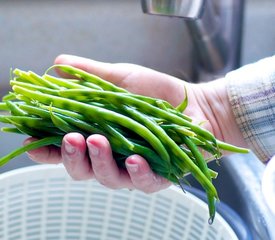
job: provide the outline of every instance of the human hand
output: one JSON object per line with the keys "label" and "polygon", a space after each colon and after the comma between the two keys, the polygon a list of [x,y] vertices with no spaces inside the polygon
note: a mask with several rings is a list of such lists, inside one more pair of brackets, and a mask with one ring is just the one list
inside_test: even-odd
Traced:
{"label": "human hand", "polygon": [[[60,55],[55,61],[56,64],[68,64],[94,74],[121,87],[125,88],[129,91],[135,93],[163,99],[176,106],[185,98],[184,84],[187,89],[189,103],[185,113],[198,121],[208,120],[203,126],[215,134],[223,141],[227,135],[221,130],[219,119],[228,121],[229,117],[219,113],[220,106],[223,106],[223,112],[227,109],[226,105],[214,90],[212,86],[187,83],[171,76],[143,67],[131,64],[113,64],[98,62],[88,59],[66,55]],[[36,161],[46,163],[63,163],[69,173],[74,179],[79,180],[94,178],[104,185],[110,188],[121,188],[138,189],[148,193],[158,191],[170,185],[167,180],[153,173],[145,159],[137,155],[129,156],[126,160],[126,170],[118,168],[112,156],[112,152],[108,140],[104,137],[100,135],[92,135],[85,140],[83,136],[77,133],[69,133],[63,138],[62,148],[49,147],[45,147],[29,152],[30,158]],[[221,83],[219,92],[220,94],[223,89]],[[63,77],[67,76],[60,72]],[[213,103],[214,106],[208,105]]]}

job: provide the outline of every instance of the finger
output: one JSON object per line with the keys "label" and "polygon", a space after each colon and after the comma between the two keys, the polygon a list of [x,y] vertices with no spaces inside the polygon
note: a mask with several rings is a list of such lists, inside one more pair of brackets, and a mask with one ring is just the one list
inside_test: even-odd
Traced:
{"label": "finger", "polygon": [[105,186],[113,189],[122,188],[132,188],[131,181],[127,172],[123,169],[119,169],[112,155],[112,151],[109,143],[107,139],[103,136],[95,134],[88,137],[86,141],[87,143],[89,155],[91,160],[94,173],[96,178],[99,182]]}
{"label": "finger", "polygon": [[[60,150],[58,147],[52,146],[46,146],[36,149],[32,150],[27,152],[28,157],[32,160],[38,163],[44,163],[53,164],[57,164],[62,162]],[[25,145],[38,139],[31,137],[24,141],[24,145]]]}
{"label": "finger", "polygon": [[93,173],[91,165],[89,160],[86,154],[86,143],[84,138],[81,134],[77,133],[70,133],[66,135],[65,135],[62,142],[61,151],[62,155],[63,163],[67,171],[72,178],[76,180],[84,180],[89,179],[93,177]]}
{"label": "finger", "polygon": [[142,191],[146,193],[151,193],[159,191],[166,188],[171,184],[169,181],[162,177],[152,172],[149,165],[145,159],[138,155],[132,155],[126,159],[126,167],[128,171],[133,184],[135,188]]}

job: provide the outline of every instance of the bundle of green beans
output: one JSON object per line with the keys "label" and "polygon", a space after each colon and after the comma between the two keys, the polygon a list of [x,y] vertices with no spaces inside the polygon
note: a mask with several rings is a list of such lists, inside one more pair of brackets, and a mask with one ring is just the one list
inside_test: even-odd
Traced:
{"label": "bundle of green beans", "polygon": [[[176,108],[163,100],[133,94],[106,81],[96,76],[71,66],[63,65],[53,65],[42,77],[31,71],[13,70],[10,82],[12,89],[3,99],[0,105],[0,110],[6,112],[0,116],[0,122],[13,125],[0,129],[4,132],[11,132],[29,135],[40,139],[15,150],[0,159],[0,167],[23,152],[52,144],[60,147],[64,134],[71,132],[78,132],[87,137],[92,134],[101,134],[107,137],[112,147],[114,157],[121,168],[125,167],[124,163],[127,156],[134,154],[142,155],[148,162],[153,171],[176,184],[186,175],[191,173],[207,192],[210,220],[212,223],[215,213],[215,203],[218,198],[218,194],[211,180],[217,176],[217,173],[208,168],[207,164],[209,160],[221,158],[223,150],[240,153],[248,153],[247,149],[240,148],[217,140],[213,134],[192,122],[192,119],[183,113],[188,103],[187,98]],[[48,74],[51,68],[56,68],[72,76],[72,79],[65,79]],[[209,157],[205,160],[203,152],[208,152]]]}

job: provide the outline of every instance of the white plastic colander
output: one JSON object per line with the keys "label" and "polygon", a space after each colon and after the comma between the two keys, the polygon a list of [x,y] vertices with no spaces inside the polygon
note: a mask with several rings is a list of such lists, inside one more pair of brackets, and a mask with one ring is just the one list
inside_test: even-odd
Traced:
{"label": "white plastic colander", "polygon": [[205,203],[190,193],[183,193],[181,189],[174,187],[152,194],[145,194],[139,191],[119,190],[110,190],[93,180],[87,181],[72,181],[62,166],[37,165],[8,172],[0,175],[0,239],[9,240],[40,240],[87,239],[94,240],[143,240],[181,240],[185,239],[192,240],[213,240],[218,239],[231,240],[238,239],[235,233],[225,220],[218,213],[212,225],[208,225],[208,209]]}

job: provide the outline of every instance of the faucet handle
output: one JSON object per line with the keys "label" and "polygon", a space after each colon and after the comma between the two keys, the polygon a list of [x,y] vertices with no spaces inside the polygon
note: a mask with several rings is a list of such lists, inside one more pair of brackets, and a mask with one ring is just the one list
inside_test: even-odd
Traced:
{"label": "faucet handle", "polygon": [[198,19],[201,17],[203,10],[205,2],[205,0],[141,0],[142,8],[143,12],[149,14],[160,15],[169,16],[180,17],[192,20]]}

